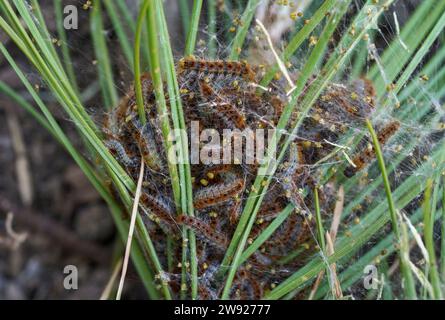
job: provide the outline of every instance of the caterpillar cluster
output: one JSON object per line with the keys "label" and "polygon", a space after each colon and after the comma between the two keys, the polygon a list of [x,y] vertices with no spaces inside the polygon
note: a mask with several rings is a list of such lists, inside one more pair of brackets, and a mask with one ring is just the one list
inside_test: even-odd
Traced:
{"label": "caterpillar cluster", "polygon": [[[182,226],[194,230],[197,236],[198,278],[198,293],[200,299],[214,299],[219,297],[225,281],[214,276],[220,265],[254,181],[258,165],[245,163],[222,165],[192,164],[195,217],[189,216],[175,208],[165,149],[151,81],[147,74],[141,78],[147,121],[145,125],[139,123],[134,90],[130,90],[114,110],[105,116],[103,129],[107,147],[129,174],[136,180],[142,160],[147,165],[140,203],[146,215],[144,219],[174,293],[178,298],[181,290],[180,280],[182,253],[182,242],[178,240],[174,248],[173,264],[166,261],[167,236],[180,240]],[[258,299],[275,284],[283,280],[302,265],[306,257],[315,251],[311,229],[314,223],[309,213],[313,211],[313,189],[317,184],[313,165],[328,155],[347,127],[363,125],[365,120],[374,111],[374,92],[371,84],[365,80],[359,80],[348,86],[333,83],[327,87],[303,122],[301,127],[277,172],[260,208],[248,242],[252,243],[283,209],[291,202],[296,208],[263,245],[241,265],[236,275],[230,296],[234,299]],[[178,61],[177,73],[186,123],[189,129],[191,121],[199,121],[201,130],[212,127],[222,135],[223,129],[273,129],[279,118],[285,105],[283,94],[277,89],[258,94],[254,85],[257,77],[255,69],[246,62],[197,60],[191,56]],[[348,166],[344,172],[348,177],[365,168],[373,157],[373,150],[368,148],[366,152],[359,150],[353,160],[354,166]],[[385,143],[398,128],[399,124],[395,122],[380,130],[379,137],[381,143]],[[303,253],[294,256],[295,251],[303,248]]]}

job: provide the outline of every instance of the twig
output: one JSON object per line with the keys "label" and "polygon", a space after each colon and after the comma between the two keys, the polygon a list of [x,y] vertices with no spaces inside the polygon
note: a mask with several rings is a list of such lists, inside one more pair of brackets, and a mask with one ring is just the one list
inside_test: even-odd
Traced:
{"label": "twig", "polygon": [[111,291],[118,276],[119,272],[121,269],[123,260],[121,259],[119,259],[113,270],[112,274],[108,282],[101,295],[100,300],[106,300],[110,297]]}
{"label": "twig", "polygon": [[407,46],[402,39],[400,35],[400,29],[396,12],[394,10],[393,14],[394,22],[395,24],[397,37],[401,45],[406,51],[410,52],[409,48]]}
{"label": "twig", "polygon": [[275,50],[272,41],[268,32],[260,20],[256,19],[256,23],[258,24],[265,35],[268,43],[272,52],[273,52],[275,58],[281,71],[289,84],[291,88],[287,95],[289,95],[295,88],[296,87],[289,74],[283,62]]}
{"label": "twig", "polygon": [[425,259],[426,263],[429,264],[430,260],[430,258],[428,252],[422,239],[422,237],[417,230],[405,213],[397,211],[400,217],[401,223],[404,220],[413,236],[414,239],[422,254]]}
{"label": "twig", "polygon": [[347,153],[343,150],[342,151],[342,152],[344,156],[350,165],[355,168],[358,167],[355,164],[350,158]]}
{"label": "twig", "polygon": [[428,280],[428,279],[422,271],[410,260],[408,260],[408,265],[411,270],[418,280],[422,285],[428,291],[429,295],[433,297],[434,295],[433,289],[431,284]]}
{"label": "twig", "polygon": [[18,187],[20,195],[22,201],[25,206],[30,206],[32,202],[33,198],[33,188],[32,177],[30,173],[29,167],[29,163],[26,154],[26,149],[19,121],[16,114],[12,111],[7,113],[7,121],[11,137],[12,144],[16,158],[15,165],[16,172],[18,183]]}
{"label": "twig", "polygon": [[144,174],[144,162],[141,160],[141,164],[139,177],[133,205],[132,212],[127,241],[125,253],[123,262],[123,266],[120,280],[117,295],[115,300],[120,300],[124,284],[127,271],[130,254],[131,248],[136,219],[138,211],[139,202]]}
{"label": "twig", "polygon": [[14,231],[12,226],[13,224],[14,214],[11,212],[9,212],[6,219],[5,228],[7,236],[6,238],[0,237],[0,244],[4,244],[12,250],[17,250],[22,243],[27,240],[28,234],[24,232],[22,233],[18,233]]}
{"label": "twig", "polygon": [[[344,198],[344,189],[341,185],[337,194],[337,199],[334,210],[334,215],[331,224],[330,232],[326,234],[326,240],[328,252],[328,257],[334,253],[334,245],[341,217],[341,213],[343,212]],[[335,297],[342,297],[342,294],[340,284],[336,275],[336,264],[332,264],[330,268],[331,268],[331,276],[335,281],[333,282],[335,286]],[[313,299],[324,276],[326,270],[322,269],[324,270],[320,271],[314,284],[308,299],[311,300]]]}
{"label": "twig", "polygon": [[308,300],[313,300],[316,293],[318,289],[322,279],[323,279],[325,272],[324,268],[323,270],[320,271],[312,288],[310,294],[308,298]]}
{"label": "twig", "polygon": [[382,272],[380,279],[380,288],[377,296],[377,300],[381,300],[383,293],[383,291],[385,283],[385,276]]}
{"label": "twig", "polygon": [[13,225],[14,215],[11,211],[7,215],[6,223],[5,226],[7,234],[14,240],[14,248],[16,248],[21,245],[20,244],[24,242],[28,236],[27,232],[18,233],[14,231],[12,225]]}
{"label": "twig", "polygon": [[335,243],[338,229],[340,223],[341,217],[342,211],[343,213],[344,199],[344,188],[345,187],[341,186],[340,187],[337,194],[337,200],[335,205],[333,219],[331,223],[330,236],[333,242]]}
{"label": "twig", "polygon": [[345,149],[350,150],[351,148],[347,146],[340,145],[329,141],[330,140],[324,139],[325,142],[333,146],[337,147],[341,149]]}
{"label": "twig", "polygon": [[[343,296],[341,286],[337,276],[336,268],[336,264],[334,263],[330,265],[330,267],[329,271],[330,271],[331,282],[333,285],[332,291],[333,296],[337,299],[339,299],[343,298]],[[328,256],[330,256],[334,254],[334,243],[335,239],[332,239],[329,232],[326,232],[326,236],[327,252]]]}

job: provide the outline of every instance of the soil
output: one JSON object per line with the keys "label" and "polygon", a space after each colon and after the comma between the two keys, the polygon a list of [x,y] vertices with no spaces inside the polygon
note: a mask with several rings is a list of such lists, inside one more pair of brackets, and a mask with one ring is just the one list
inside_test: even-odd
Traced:
{"label": "soil", "polygon": [[[71,158],[49,133],[12,100],[0,94],[0,300],[7,299],[99,299],[111,276],[116,256],[122,256],[122,245],[117,241],[115,228],[106,205]],[[80,11],[80,29],[74,34],[68,34],[70,44],[73,49],[73,63],[80,83],[90,84],[94,76],[95,68],[91,66],[94,59],[89,36],[88,13]],[[59,123],[78,148],[86,155],[76,130],[61,111],[60,107],[48,93],[35,71],[27,64],[25,59],[8,39],[4,33],[0,32],[0,38],[32,83],[39,86],[44,100],[54,112]],[[27,100],[33,101],[4,57],[0,55],[0,79]],[[129,268],[123,298],[147,298],[134,270]],[[64,268],[70,264],[77,267],[79,281],[77,290],[67,290],[64,286]],[[51,33],[56,35],[51,1],[40,1]],[[88,101],[89,112],[95,115],[100,114],[100,94]],[[12,214],[12,235],[7,222],[8,212]],[[80,1],[63,1],[67,3],[77,3]]]}

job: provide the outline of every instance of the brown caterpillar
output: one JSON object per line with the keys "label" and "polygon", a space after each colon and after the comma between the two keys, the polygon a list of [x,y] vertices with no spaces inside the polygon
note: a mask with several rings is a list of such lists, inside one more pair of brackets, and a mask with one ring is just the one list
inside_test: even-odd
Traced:
{"label": "brown caterpillar", "polygon": [[185,225],[197,231],[197,234],[203,236],[212,243],[221,249],[225,249],[228,244],[228,239],[222,234],[213,229],[207,224],[203,221],[197,218],[184,215],[182,215],[177,218],[178,223]]}
{"label": "brown caterpillar", "polygon": [[233,202],[232,207],[229,213],[229,220],[232,225],[236,225],[236,224],[238,221],[239,216],[241,208],[242,201],[239,199],[235,199]]}
{"label": "brown caterpillar", "polygon": [[232,292],[231,294],[232,298],[236,299],[245,300],[257,300],[261,298],[263,294],[263,289],[260,283],[259,279],[256,278],[256,276],[244,268],[241,268],[233,284]]}
{"label": "brown caterpillar", "polygon": [[258,217],[263,219],[267,221],[271,220],[277,216],[284,208],[284,207],[281,201],[275,201],[271,203],[264,203],[262,207],[260,209],[258,213]]}
{"label": "brown caterpillar", "polygon": [[202,209],[224,202],[234,198],[244,190],[244,183],[243,179],[239,178],[232,174],[229,174],[227,180],[219,184],[206,187],[201,189],[196,192],[194,202],[194,207],[197,209]]}
{"label": "brown caterpillar", "polygon": [[322,100],[333,105],[337,108],[341,108],[352,116],[352,118],[363,119],[367,117],[374,109],[374,98],[375,92],[369,80],[358,80],[353,83],[353,91],[352,89],[339,84],[333,84],[329,86],[326,93],[322,98]]}
{"label": "brown caterpillar", "polygon": [[155,215],[154,219],[159,218],[162,222],[166,222],[168,224],[175,224],[174,214],[172,209],[170,205],[164,202],[161,197],[157,196],[153,196],[146,192],[141,194],[140,201],[143,207],[148,208],[151,213]]}
{"label": "brown caterpillar", "polygon": [[254,81],[255,77],[255,72],[251,68],[247,62],[232,61],[218,60],[213,61],[203,60],[198,60],[193,57],[187,57],[180,60],[179,63],[178,73],[181,74],[188,70],[192,70],[197,72],[199,74],[215,74],[234,75],[239,76],[248,81]]}
{"label": "brown caterpillar", "polygon": [[236,128],[242,130],[246,128],[246,120],[244,115],[231,103],[225,101],[217,94],[215,92],[211,86],[204,81],[200,81],[200,88],[202,96],[209,101],[209,106],[216,111],[216,115],[226,118],[228,122],[230,122],[234,124]]}
{"label": "brown caterpillar", "polygon": [[[355,167],[351,165],[347,167],[344,171],[344,175],[347,177],[351,177],[366,167],[369,163],[375,156],[375,151],[373,146],[369,144],[364,150],[360,150],[357,156],[352,160],[355,165]],[[386,125],[377,133],[377,137],[380,145],[384,145],[400,128],[400,123],[397,121],[393,121]]]}

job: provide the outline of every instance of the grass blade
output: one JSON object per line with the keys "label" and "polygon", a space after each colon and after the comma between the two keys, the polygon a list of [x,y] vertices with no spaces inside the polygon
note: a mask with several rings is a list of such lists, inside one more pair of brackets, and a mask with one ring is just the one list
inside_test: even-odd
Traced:
{"label": "grass blade", "polygon": [[229,57],[230,60],[238,60],[249,28],[255,13],[255,10],[260,0],[249,0],[247,4],[241,19],[240,19],[243,23],[238,30],[236,34],[231,47],[231,51]]}
{"label": "grass blade", "polygon": [[[366,123],[372,139],[376,156],[383,180],[385,191],[387,198],[390,215],[392,223],[393,232],[394,232],[397,243],[401,243],[401,234],[399,230],[397,211],[393,198],[389,181],[384,161],[383,156],[377,136],[370,121],[366,119]],[[407,263],[407,259],[409,259],[409,253],[405,252],[402,252],[402,244],[400,247],[400,259],[401,267],[405,282],[405,294],[408,299],[416,299],[416,294],[413,276]]]}
{"label": "grass blade", "polygon": [[[427,182],[427,186],[424,194],[423,207],[424,240],[425,246],[427,250],[429,258],[427,262],[428,263],[427,267],[428,271],[424,274],[430,274],[430,281],[432,286],[433,292],[433,299],[443,300],[441,289],[439,274],[437,267],[434,238],[434,224],[436,220],[435,215],[438,189],[437,185],[433,184],[433,180],[429,179]],[[434,192],[432,191],[434,188]]]}
{"label": "grass blade", "polygon": [[91,33],[94,46],[97,63],[99,78],[99,80],[102,90],[103,101],[106,109],[110,109],[118,105],[118,95],[115,87],[109,54],[104,34],[104,28],[102,18],[101,0],[96,0],[91,13],[90,21]]}
{"label": "grass blade", "polygon": [[199,20],[201,12],[202,4],[202,0],[194,0],[193,2],[193,6],[191,18],[191,21],[188,27],[187,37],[186,41],[185,56],[192,55],[194,51],[196,43],[197,36],[199,24]]}

